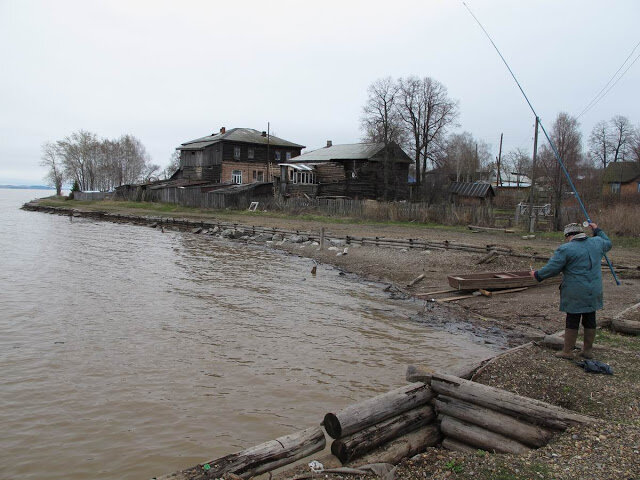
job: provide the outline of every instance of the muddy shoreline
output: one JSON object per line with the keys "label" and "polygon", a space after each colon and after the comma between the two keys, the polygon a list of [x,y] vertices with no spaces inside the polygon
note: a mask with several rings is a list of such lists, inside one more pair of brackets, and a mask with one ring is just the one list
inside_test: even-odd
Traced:
{"label": "muddy shoreline", "polygon": [[[22,209],[75,217],[80,216],[105,221],[129,223],[217,236],[252,245],[263,246],[332,266],[346,273],[354,274],[365,280],[387,284],[390,294],[403,298],[411,298],[422,307],[422,312],[415,320],[433,327],[474,336],[476,341],[490,343],[506,348],[537,340],[564,328],[564,317],[558,310],[559,297],[556,284],[540,285],[522,292],[488,298],[478,297],[442,304],[413,296],[420,294],[448,289],[447,275],[465,272],[522,270],[545,264],[522,256],[500,255],[489,264],[477,265],[484,253],[435,248],[421,249],[396,248],[368,245],[346,244],[343,239],[347,236],[383,236],[389,238],[426,238],[477,245],[480,249],[486,245],[502,244],[519,255],[525,253],[544,258],[552,253],[553,243],[543,239],[532,246],[531,241],[523,242],[512,236],[479,233],[444,232],[425,229],[392,228],[388,226],[353,224],[331,224],[327,229],[325,248],[321,250],[318,244],[322,227],[316,222],[276,219],[265,217],[251,218],[253,225],[243,224],[232,217],[221,220],[212,215],[206,215],[177,218],[159,215],[147,215],[129,211],[104,211],[91,208],[43,205],[36,201],[24,205]],[[640,281],[636,278],[625,278],[623,271],[622,286],[615,286],[610,276],[604,275],[605,308],[598,318],[609,319],[628,306],[640,302]],[[640,252],[613,251],[622,262],[640,265]],[[420,275],[425,276],[413,286],[408,285]]]}

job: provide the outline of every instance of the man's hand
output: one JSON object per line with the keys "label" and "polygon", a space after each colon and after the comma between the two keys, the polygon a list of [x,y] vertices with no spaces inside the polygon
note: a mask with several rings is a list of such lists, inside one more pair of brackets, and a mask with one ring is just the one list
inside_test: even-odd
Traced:
{"label": "man's hand", "polygon": [[589,223],[588,225],[592,230],[593,231],[598,228],[597,224],[593,222]]}
{"label": "man's hand", "polygon": [[532,268],[530,271],[530,276],[535,279],[536,278],[535,276],[535,272]]}

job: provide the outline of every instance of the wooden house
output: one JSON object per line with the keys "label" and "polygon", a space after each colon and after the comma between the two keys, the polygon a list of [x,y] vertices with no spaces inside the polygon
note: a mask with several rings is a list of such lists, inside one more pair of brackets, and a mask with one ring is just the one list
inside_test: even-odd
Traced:
{"label": "wooden house", "polygon": [[608,165],[604,173],[603,180],[603,194],[610,196],[618,196],[629,200],[640,199],[640,162],[631,162],[626,161],[622,162],[615,162]]}
{"label": "wooden house", "polygon": [[495,190],[491,184],[482,182],[452,182],[449,187],[449,195],[451,203],[458,205],[471,205],[492,206],[493,200],[495,196]]}
{"label": "wooden house", "polygon": [[280,192],[285,196],[297,196],[342,197],[358,199],[379,199],[384,197],[385,189],[385,162],[387,162],[387,199],[403,200],[408,198],[409,191],[408,178],[411,159],[397,144],[391,144],[386,155],[384,143],[364,143],[333,145],[329,140],[326,147],[303,154],[289,161],[280,163]]}
{"label": "wooden house", "polygon": [[183,143],[177,149],[180,153],[180,166],[177,172],[172,176],[172,180],[206,181],[212,183],[223,183],[244,184],[258,182],[271,182],[278,173],[277,164],[299,156],[304,146],[249,128],[235,128],[228,130],[223,126],[219,132]]}

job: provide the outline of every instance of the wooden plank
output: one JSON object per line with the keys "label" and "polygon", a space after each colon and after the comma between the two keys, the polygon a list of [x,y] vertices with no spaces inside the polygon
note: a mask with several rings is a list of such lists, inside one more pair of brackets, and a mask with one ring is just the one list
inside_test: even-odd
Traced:
{"label": "wooden plank", "polygon": [[454,289],[448,289],[444,290],[440,290],[431,292],[420,293],[416,293],[412,295],[420,298],[421,297],[430,297],[430,296],[442,294],[447,293],[457,292],[460,290]]}

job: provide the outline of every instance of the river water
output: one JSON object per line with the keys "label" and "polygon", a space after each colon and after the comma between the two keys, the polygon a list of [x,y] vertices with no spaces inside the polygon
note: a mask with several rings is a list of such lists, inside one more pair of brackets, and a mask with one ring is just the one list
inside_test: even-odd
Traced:
{"label": "river water", "polygon": [[161,232],[152,228],[21,211],[21,204],[49,192],[0,189],[0,286],[0,477],[10,479],[144,479],[190,466],[320,423],[325,413],[404,384],[404,371],[408,363],[445,367],[484,358],[492,351],[468,337],[430,329],[414,319],[418,304],[390,299],[379,284],[364,282],[322,265],[312,277],[310,260],[182,232]]}

